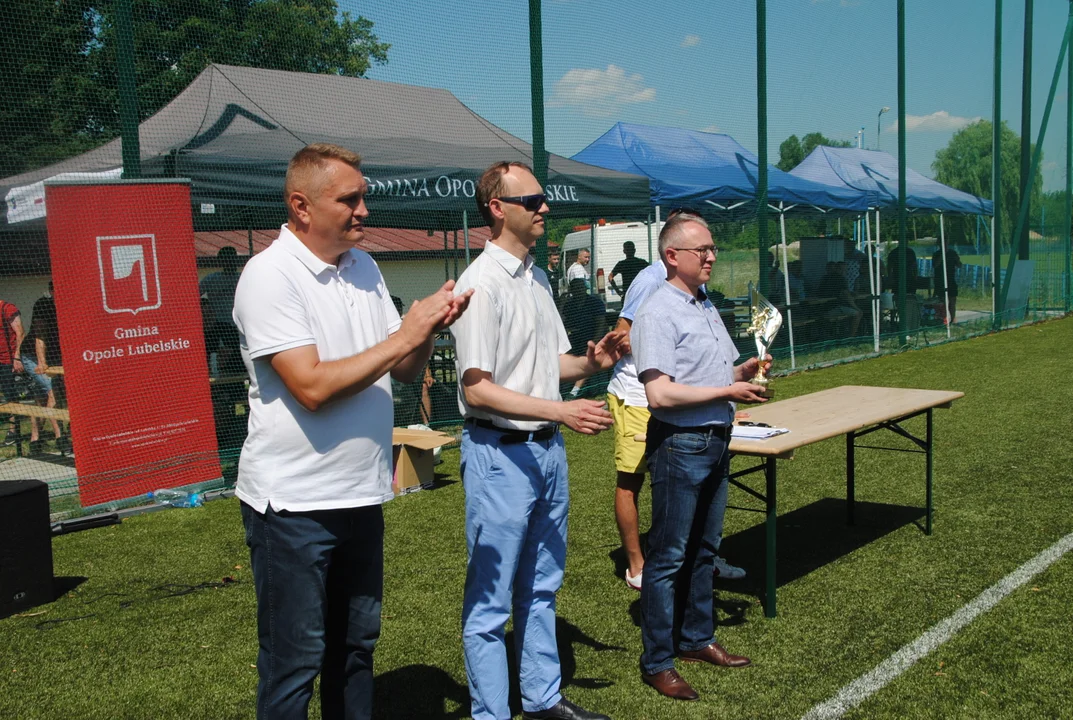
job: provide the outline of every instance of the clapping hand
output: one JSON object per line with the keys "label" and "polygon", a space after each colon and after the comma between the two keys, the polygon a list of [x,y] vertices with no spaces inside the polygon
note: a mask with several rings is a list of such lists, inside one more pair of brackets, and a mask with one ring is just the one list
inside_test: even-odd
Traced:
{"label": "clapping hand", "polygon": [[448,280],[437,292],[422,300],[415,301],[403,319],[400,331],[406,335],[415,347],[426,341],[429,337],[453,324],[462,314],[468,306],[473,290],[458,295],[454,293],[454,280]]}

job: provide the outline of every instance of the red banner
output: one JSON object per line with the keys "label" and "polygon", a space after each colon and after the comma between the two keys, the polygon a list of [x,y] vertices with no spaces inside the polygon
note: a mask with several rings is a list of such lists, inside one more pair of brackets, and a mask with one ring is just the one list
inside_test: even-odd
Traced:
{"label": "red banner", "polygon": [[82,506],[89,506],[129,498],[160,488],[186,485],[221,478],[219,465],[200,308],[189,186],[181,182],[119,182],[103,184],[46,186],[47,227],[76,469]]}

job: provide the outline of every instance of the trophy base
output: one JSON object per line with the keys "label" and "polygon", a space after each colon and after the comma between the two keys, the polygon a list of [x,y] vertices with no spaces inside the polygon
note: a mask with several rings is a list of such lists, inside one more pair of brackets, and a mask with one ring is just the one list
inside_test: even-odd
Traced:
{"label": "trophy base", "polygon": [[769,386],[763,385],[754,385],[753,391],[761,397],[769,400],[775,397],[775,390]]}

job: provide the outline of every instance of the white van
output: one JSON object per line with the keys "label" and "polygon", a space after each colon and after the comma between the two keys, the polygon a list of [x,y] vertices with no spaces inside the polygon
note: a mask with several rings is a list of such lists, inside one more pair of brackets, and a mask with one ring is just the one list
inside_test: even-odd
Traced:
{"label": "white van", "polygon": [[[562,244],[562,270],[564,278],[568,270],[567,253],[587,248],[593,252],[589,267],[594,290],[607,305],[621,305],[622,297],[611,288],[609,280],[611,271],[619,261],[624,260],[623,243],[632,240],[636,249],[636,257],[651,263],[658,255],[658,237],[662,224],[639,222],[597,224],[594,228],[582,225],[566,236]],[[621,277],[616,281],[621,287]]]}

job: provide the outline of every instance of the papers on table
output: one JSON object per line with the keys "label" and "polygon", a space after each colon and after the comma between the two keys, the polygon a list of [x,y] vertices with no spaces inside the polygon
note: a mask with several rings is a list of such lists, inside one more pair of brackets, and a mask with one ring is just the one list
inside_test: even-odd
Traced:
{"label": "papers on table", "polygon": [[732,430],[732,438],[747,440],[762,440],[789,432],[788,428],[779,428],[752,426],[735,425]]}

